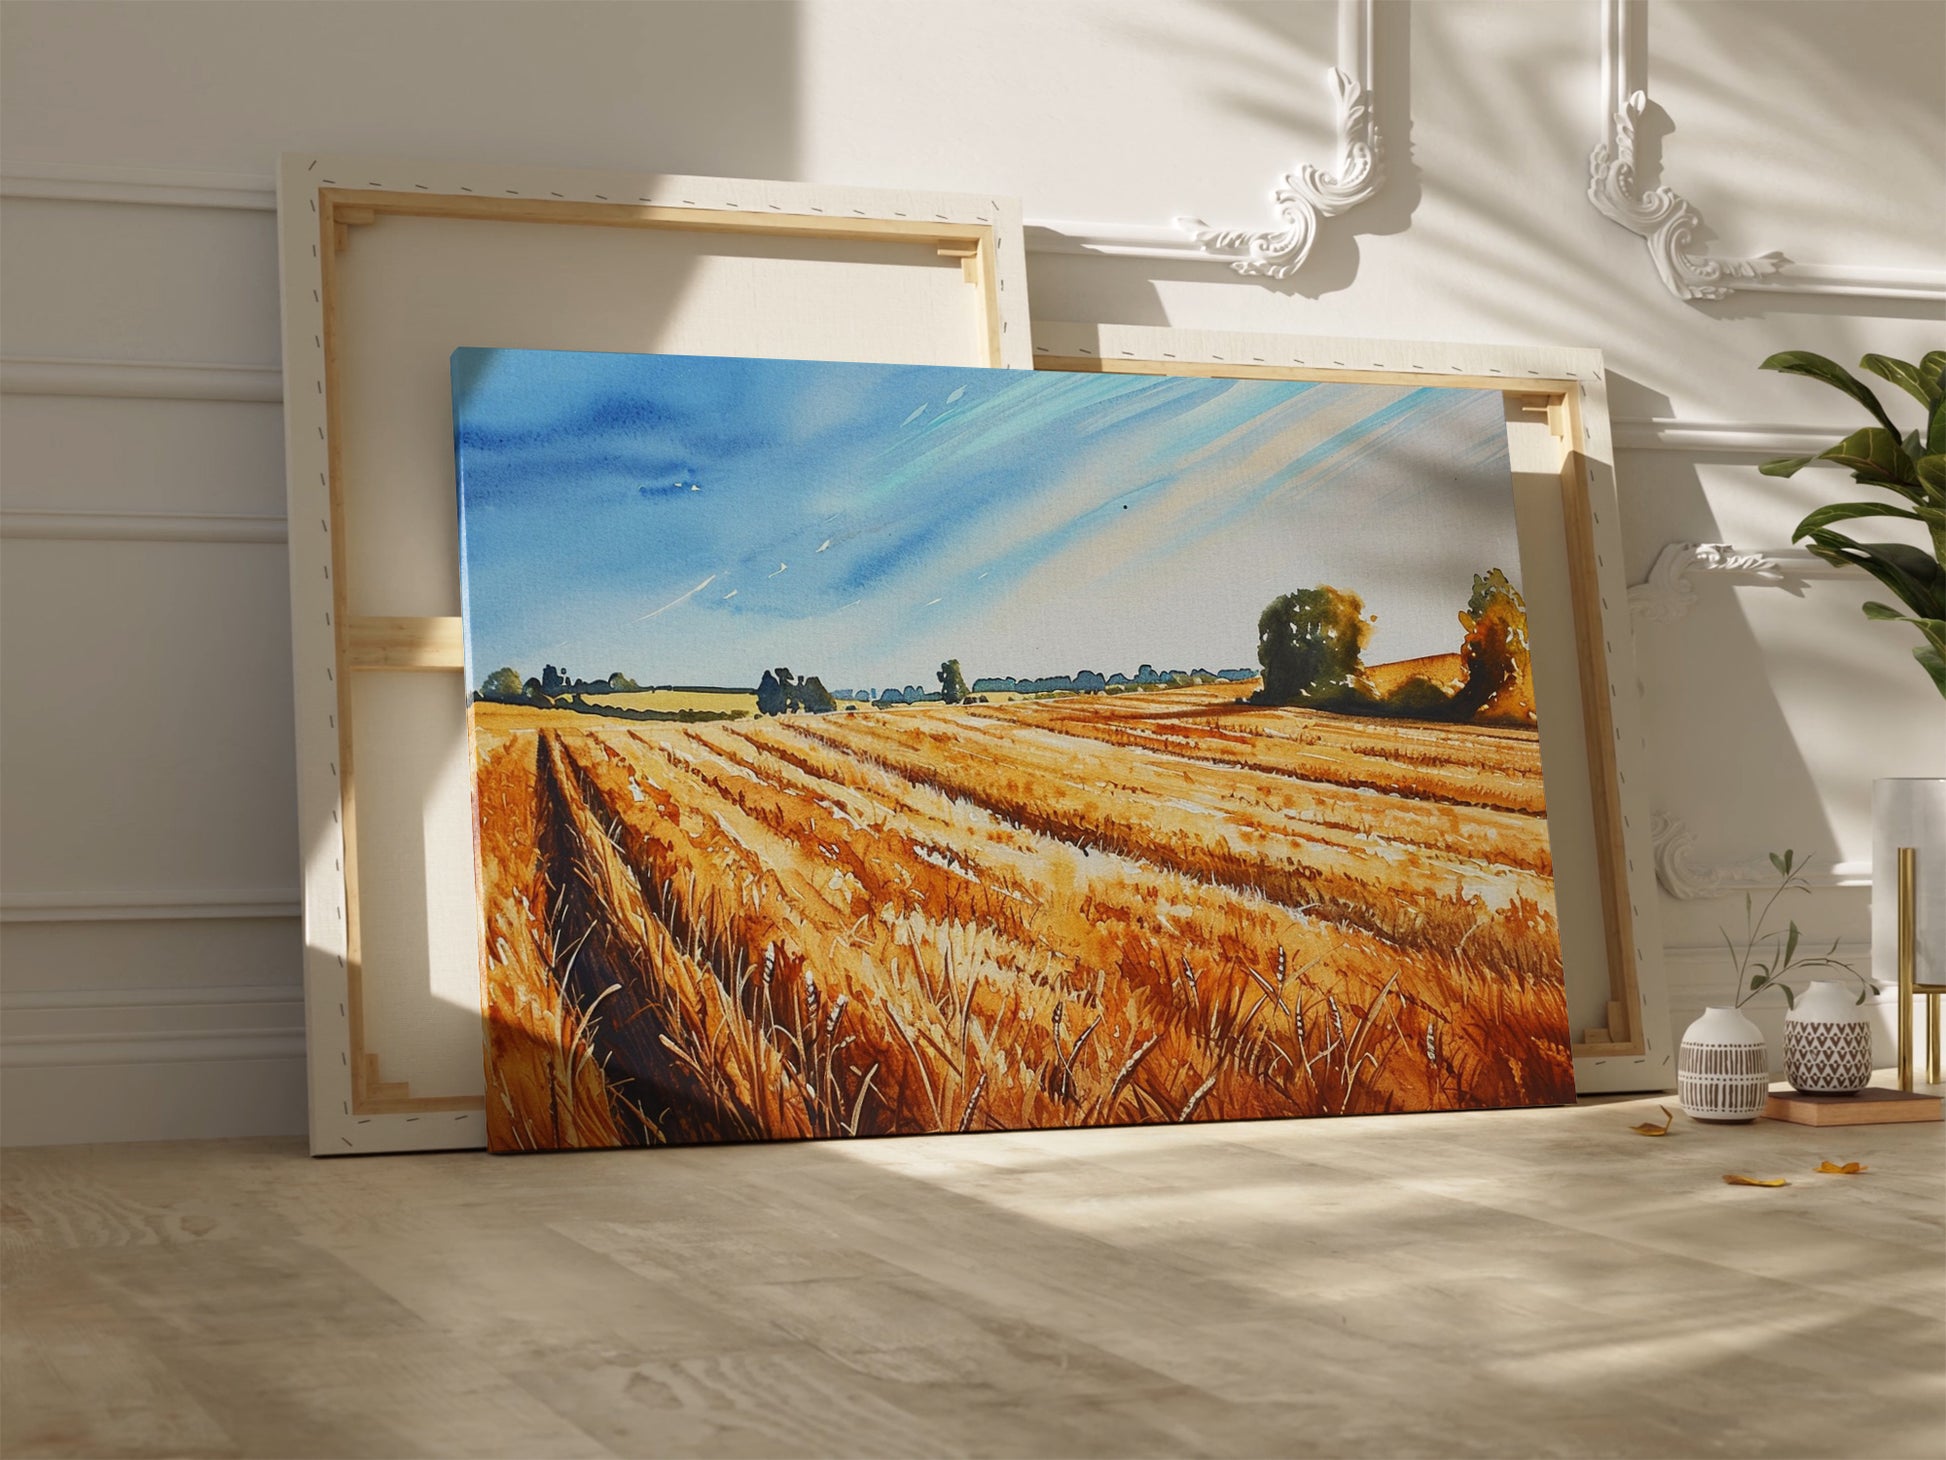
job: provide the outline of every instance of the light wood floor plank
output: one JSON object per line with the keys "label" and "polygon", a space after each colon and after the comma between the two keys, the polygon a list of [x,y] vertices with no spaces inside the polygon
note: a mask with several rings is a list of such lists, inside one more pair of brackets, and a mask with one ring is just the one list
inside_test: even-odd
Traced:
{"label": "light wood floor plank", "polygon": [[[0,1160],[0,1449],[9,1456],[1394,1456],[1938,1455],[1946,1412],[1946,1128],[1677,1127],[1658,1141],[1629,1133],[1656,1101],[1561,1110],[503,1158],[467,1154],[312,1161],[292,1142],[260,1141],[9,1151]],[[1790,1180],[1774,1191],[1725,1187],[1727,1170]],[[1870,1165],[1854,1179],[1813,1174],[1823,1158]]]}

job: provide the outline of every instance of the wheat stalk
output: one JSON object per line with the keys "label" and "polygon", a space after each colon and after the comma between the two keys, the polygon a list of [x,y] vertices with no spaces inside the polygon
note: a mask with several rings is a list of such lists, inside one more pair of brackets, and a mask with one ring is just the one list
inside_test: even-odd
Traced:
{"label": "wheat stalk", "polygon": [[1194,1092],[1177,1117],[1178,1121],[1187,1121],[1216,1084],[1218,1076],[1214,1070]]}

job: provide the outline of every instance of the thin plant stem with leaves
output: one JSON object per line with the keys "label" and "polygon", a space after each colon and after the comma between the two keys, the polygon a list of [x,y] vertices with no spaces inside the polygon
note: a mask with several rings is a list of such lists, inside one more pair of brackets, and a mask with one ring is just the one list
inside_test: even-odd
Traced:
{"label": "thin plant stem with leaves", "polygon": [[1819,968],[1840,968],[1860,982],[1857,1004],[1878,991],[1878,985],[1835,955],[1839,941],[1834,939],[1825,954],[1799,957],[1801,931],[1795,920],[1788,920],[1785,930],[1768,930],[1769,919],[1780,901],[1792,892],[1809,894],[1811,887],[1804,875],[1810,859],[1798,863],[1793,849],[1768,855],[1780,881],[1759,913],[1755,910],[1753,894],[1745,892],[1746,925],[1744,940],[1739,948],[1727,930],[1720,929],[1736,973],[1734,1008],[1741,1008],[1746,1002],[1774,986],[1783,993],[1788,1007],[1794,1008],[1795,996],[1784,976]]}

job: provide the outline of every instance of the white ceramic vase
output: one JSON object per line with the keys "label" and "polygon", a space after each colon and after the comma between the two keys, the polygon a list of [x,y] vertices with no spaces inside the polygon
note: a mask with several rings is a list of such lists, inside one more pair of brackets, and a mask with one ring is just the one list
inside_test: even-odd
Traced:
{"label": "white ceramic vase", "polygon": [[1856,990],[1834,981],[1817,981],[1798,997],[1786,1017],[1783,1060],[1786,1079],[1803,1094],[1852,1094],[1869,1084],[1872,1073],[1871,1025],[1856,999]]}
{"label": "white ceramic vase", "polygon": [[1686,1029],[1679,1048],[1678,1067],[1679,1100],[1685,1112],[1697,1120],[1723,1122],[1751,1122],[1762,1112],[1768,1095],[1769,1067],[1767,1044],[1760,1028],[1735,1008],[1712,1006]]}

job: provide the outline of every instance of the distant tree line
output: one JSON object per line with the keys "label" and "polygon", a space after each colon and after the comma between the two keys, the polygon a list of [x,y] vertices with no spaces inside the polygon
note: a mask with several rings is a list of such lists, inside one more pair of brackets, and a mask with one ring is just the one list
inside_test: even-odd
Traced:
{"label": "distant tree line", "polygon": [[974,683],[975,690],[1038,694],[1061,693],[1114,693],[1143,688],[1178,688],[1194,685],[1247,681],[1257,677],[1259,670],[1252,668],[1212,670],[1206,668],[1158,670],[1145,663],[1133,676],[1119,672],[1105,676],[1094,670],[1081,670],[1074,674],[1022,679],[1005,677],[977,679]]}
{"label": "distant tree line", "polygon": [[1145,663],[1134,675],[1118,672],[1108,675],[1087,668],[1070,674],[1026,678],[989,676],[967,681],[957,659],[941,664],[938,690],[928,690],[918,685],[887,688],[881,691],[841,689],[834,691],[838,698],[881,703],[978,703],[983,696],[1001,692],[1026,695],[1123,692],[1132,690],[1255,680],[1260,671],[1255,668],[1159,670]]}
{"label": "distant tree line", "polygon": [[541,676],[523,679],[513,667],[503,667],[488,673],[471,697],[474,701],[570,711],[632,721],[678,721],[689,723],[741,718],[748,712],[686,708],[675,710],[630,707],[609,703],[590,703],[586,697],[644,692],[644,687],[619,670],[602,679],[576,679],[565,670],[551,664],[544,666]]}
{"label": "distant tree line", "polygon": [[493,702],[548,706],[554,701],[578,694],[604,694],[640,691],[642,687],[628,676],[618,671],[600,679],[576,679],[563,668],[548,663],[539,677],[522,680],[515,668],[503,666],[487,675],[472,698]]}
{"label": "distant tree line", "polygon": [[1448,685],[1418,674],[1380,695],[1370,683],[1362,657],[1374,622],[1356,593],[1323,585],[1278,596],[1260,614],[1258,655],[1264,684],[1249,700],[1264,705],[1299,706],[1433,720],[1532,724],[1535,718],[1526,612],[1523,598],[1500,569],[1474,576],[1471,595],[1457,617],[1462,629],[1460,679]]}

